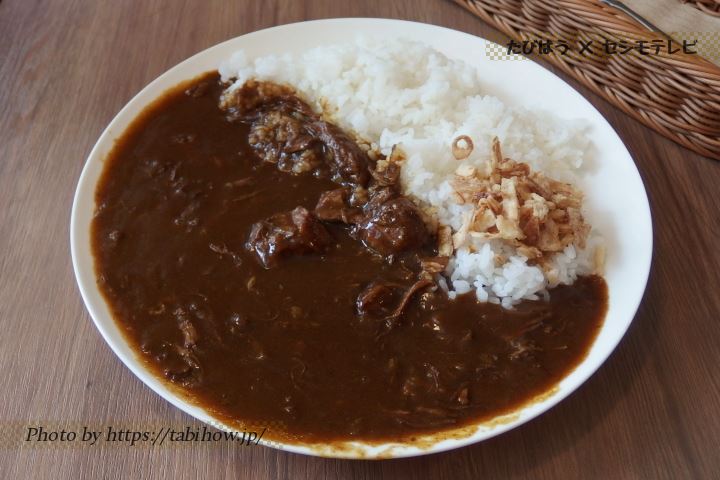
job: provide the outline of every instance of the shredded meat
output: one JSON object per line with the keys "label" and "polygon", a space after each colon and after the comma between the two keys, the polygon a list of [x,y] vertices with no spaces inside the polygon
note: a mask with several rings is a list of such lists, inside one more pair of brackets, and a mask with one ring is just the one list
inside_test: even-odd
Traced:
{"label": "shredded meat", "polygon": [[177,321],[178,325],[183,337],[183,344],[185,348],[190,349],[194,347],[198,339],[198,335],[194,326],[186,312],[183,308],[177,308],[173,313]]}
{"label": "shredded meat", "polygon": [[378,281],[374,281],[367,286],[358,296],[356,303],[357,310],[360,315],[370,315],[379,318],[389,315],[397,304],[400,297],[399,293],[402,287],[394,283]]}
{"label": "shredded meat", "polygon": [[411,298],[419,291],[428,287],[434,284],[433,281],[426,278],[421,278],[409,287],[404,293],[399,303],[390,316],[386,318],[386,322],[389,322],[387,327],[392,327],[397,321],[399,319]]}
{"label": "shredded meat", "polygon": [[269,268],[276,265],[279,259],[290,254],[303,254],[324,252],[332,242],[332,237],[320,221],[304,207],[297,207],[293,211],[276,214],[265,220],[254,224],[247,242],[246,247],[255,253],[264,267]]}
{"label": "shredded meat", "polygon": [[382,333],[386,333],[396,326],[413,296],[418,292],[430,286],[435,285],[433,281],[427,278],[421,278],[408,287],[385,281],[375,281],[368,285],[359,295],[356,302],[359,315],[376,317],[383,320]]}
{"label": "shredded meat", "polygon": [[172,381],[187,386],[197,385],[201,381],[202,375],[202,371],[195,352],[197,342],[199,337],[198,333],[189,316],[187,310],[181,307],[177,307],[172,313],[182,336],[182,342],[175,344],[167,344],[163,346],[163,357],[168,359],[167,366],[164,370],[165,376]]}

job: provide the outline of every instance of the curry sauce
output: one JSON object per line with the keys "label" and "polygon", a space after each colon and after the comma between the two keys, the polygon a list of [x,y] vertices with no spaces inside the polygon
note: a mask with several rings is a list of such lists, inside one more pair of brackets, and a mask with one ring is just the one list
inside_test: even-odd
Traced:
{"label": "curry sauce", "polygon": [[[525,301],[511,309],[478,302],[471,293],[450,300],[422,268],[438,255],[407,200],[388,183],[340,164],[344,154],[365,161],[335,126],[322,124],[309,113],[272,107],[287,114],[285,120],[315,123],[302,128],[311,154],[276,156],[274,163],[258,150],[258,125],[274,125],[258,115],[239,118],[218,107],[223,86],[214,72],[168,92],[140,115],[117,142],[109,156],[96,193],[96,213],[92,225],[92,245],[99,287],[129,342],[155,373],[219,418],[243,424],[270,426],[266,437],[299,443],[357,439],[368,441],[395,440],[459,427],[507,413],[554,386],[586,356],[605,317],[608,290],[601,276],[580,277],[573,285],[551,289],[549,301]],[[342,199],[337,215],[323,215],[324,200]],[[351,199],[362,182],[368,197],[353,204]],[[407,224],[400,236],[376,229]]]}

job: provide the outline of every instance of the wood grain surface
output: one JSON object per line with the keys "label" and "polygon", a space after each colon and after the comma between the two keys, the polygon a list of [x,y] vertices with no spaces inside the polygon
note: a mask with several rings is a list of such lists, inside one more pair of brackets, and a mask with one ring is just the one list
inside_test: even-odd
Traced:
{"label": "wood grain surface", "polygon": [[417,458],[375,462],[312,458],[261,447],[241,447],[225,442],[151,448],[119,444],[51,446],[19,442],[28,425],[108,426],[187,425],[195,428],[200,424],[149,390],[114,355],[94,327],[82,302],[72,273],[68,230],[73,193],[85,158],[104,127],[135,93],[165,70],[198,51],[235,36],[274,25],[310,19],[347,16],[393,17],[432,23],[502,41],[503,37],[456,5],[442,0],[269,1],[143,0],[5,0],[0,2],[0,363],[3,372],[0,393],[0,478],[379,478],[525,478],[718,478],[720,467],[720,376],[715,372],[720,362],[720,274],[720,217],[720,163],[692,153],[670,142],[570,81],[613,125],[637,162],[651,200],[655,232],[654,262],[645,299],[628,333],[606,364],[577,392],[540,418],[489,441],[451,452]]}

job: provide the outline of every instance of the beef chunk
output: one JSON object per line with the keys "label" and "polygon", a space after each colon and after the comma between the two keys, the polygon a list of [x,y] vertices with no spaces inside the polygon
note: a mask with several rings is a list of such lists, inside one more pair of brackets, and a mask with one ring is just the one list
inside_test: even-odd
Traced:
{"label": "beef chunk", "polygon": [[261,158],[274,163],[282,170],[300,173],[317,169],[320,163],[330,169],[335,180],[342,184],[367,186],[370,179],[369,165],[370,160],[366,152],[357,145],[354,140],[336,126],[320,119],[310,106],[298,98],[290,88],[269,82],[248,81],[242,87],[227,94],[221,99],[220,106],[227,114],[229,119],[251,123],[250,143]]}
{"label": "beef chunk", "polygon": [[296,207],[293,211],[276,214],[264,220],[253,225],[246,245],[248,249],[256,253],[260,261],[265,268],[270,268],[276,265],[280,258],[293,254],[321,253],[325,251],[332,242],[332,238],[328,231],[316,217],[306,209],[302,207]]}
{"label": "beef chunk", "polygon": [[310,107],[296,96],[293,90],[289,87],[271,82],[249,80],[240,88],[225,93],[220,100],[220,108],[225,111],[230,121],[254,121],[263,114],[273,110],[289,114],[293,114],[308,117],[313,117],[314,113]]}
{"label": "beef chunk", "polygon": [[271,111],[260,116],[252,123],[249,138],[249,143],[260,158],[267,162],[277,164],[279,170],[287,172],[300,173],[314,171],[324,165],[322,145],[305,132],[304,123],[291,115],[277,111]]}
{"label": "beef chunk", "polygon": [[336,221],[351,224],[357,223],[362,217],[362,209],[350,205],[351,192],[349,188],[345,187],[339,189],[328,191],[323,193],[318,201],[315,211],[316,216],[321,220],[326,221]]}
{"label": "beef chunk", "polygon": [[389,189],[381,189],[375,193],[365,207],[363,220],[358,224],[357,233],[359,237],[366,245],[382,255],[392,255],[411,249],[420,247],[429,240],[429,233],[418,208],[407,198],[399,196]]}
{"label": "beef chunk", "polygon": [[367,153],[358,146],[356,142],[335,125],[321,120],[317,120],[309,125],[309,131],[321,142],[325,145],[327,161],[334,174],[335,180],[341,183],[346,184],[366,186],[370,178],[369,168],[370,161]]}

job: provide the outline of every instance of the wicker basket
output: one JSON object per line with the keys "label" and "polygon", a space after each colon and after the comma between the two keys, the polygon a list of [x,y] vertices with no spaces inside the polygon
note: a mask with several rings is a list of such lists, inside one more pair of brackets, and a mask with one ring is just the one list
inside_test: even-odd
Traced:
{"label": "wicker basket", "polygon": [[691,5],[706,13],[716,16],[720,16],[720,0],[682,0],[683,2]]}
{"label": "wicker basket", "polygon": [[[533,57],[548,60],[624,111],[665,136],[703,155],[720,160],[720,68],[699,56],[684,53],[643,55],[633,51],[626,55],[561,55],[557,52]],[[618,41],[623,39],[668,41],[662,34],[650,32],[626,14],[595,0],[453,0],[517,41],[547,38],[565,39],[571,45],[590,39]],[[714,0],[693,2],[700,8],[708,7]]]}

